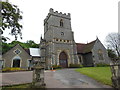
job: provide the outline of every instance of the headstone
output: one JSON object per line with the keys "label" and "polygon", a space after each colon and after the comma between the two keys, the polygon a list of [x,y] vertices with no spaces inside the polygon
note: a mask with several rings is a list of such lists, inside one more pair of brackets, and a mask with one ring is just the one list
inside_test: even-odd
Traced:
{"label": "headstone", "polygon": [[112,77],[111,78],[113,87],[115,88],[119,88],[117,89],[120,90],[120,62],[114,63],[113,62],[109,65],[111,66]]}
{"label": "headstone", "polygon": [[35,62],[35,63],[33,67],[33,78],[32,87],[39,88],[43,88],[45,86],[44,79],[44,66],[41,65],[43,64],[39,61]]}
{"label": "headstone", "polygon": [[120,90],[120,62],[119,60],[118,69],[118,89]]}

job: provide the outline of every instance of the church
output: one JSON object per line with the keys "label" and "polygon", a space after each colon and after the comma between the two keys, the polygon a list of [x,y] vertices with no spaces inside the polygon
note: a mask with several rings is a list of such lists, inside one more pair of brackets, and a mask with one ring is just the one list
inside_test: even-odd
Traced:
{"label": "church", "polygon": [[32,66],[34,60],[38,60],[45,61],[45,67],[46,69],[50,69],[53,65],[59,65],[64,68],[70,67],[70,64],[80,64],[87,67],[92,66],[96,66],[96,64],[102,63],[109,64],[110,62],[110,60],[108,56],[107,51],[103,44],[102,44],[98,38],[95,40],[86,44],[82,43],[76,43],[74,39],[74,32],[72,31],[71,24],[71,17],[70,13],[67,14],[62,12],[54,11],[51,7],[47,16],[44,20],[44,37],[41,37],[40,41],[40,45],[39,48],[32,48],[26,51],[26,50],[19,45],[14,46],[13,48],[5,53],[0,61],[1,62],[0,66],[4,68],[7,67],[16,67],[28,69],[32,68],[33,64]]}
{"label": "church", "polygon": [[70,13],[66,14],[66,13],[63,14],[62,12],[54,11],[51,7],[47,16],[44,20],[44,38],[41,37],[40,43],[41,59],[46,61],[46,68],[49,68],[53,66],[51,65],[59,65],[65,68],[68,67],[69,67],[70,64],[81,64],[85,66],[94,66],[98,63],[104,63],[109,64],[110,60],[107,54],[107,52],[105,48],[98,38],[94,41],[87,44],[81,45],[83,44],[77,43],[75,42],[74,37],[74,32],[72,31],[71,24],[71,18]]}

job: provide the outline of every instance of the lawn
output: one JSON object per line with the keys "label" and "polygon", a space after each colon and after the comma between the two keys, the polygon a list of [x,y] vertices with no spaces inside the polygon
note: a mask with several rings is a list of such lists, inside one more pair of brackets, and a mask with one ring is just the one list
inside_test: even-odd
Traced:
{"label": "lawn", "polygon": [[20,85],[15,85],[3,86],[2,89],[4,90],[8,88],[29,88],[30,84],[18,84]]}
{"label": "lawn", "polygon": [[111,72],[110,67],[83,67],[85,68],[81,68],[74,70],[81,73],[96,80],[104,84],[108,85],[112,85],[111,76],[112,76]]}
{"label": "lawn", "polygon": [[0,87],[1,88],[3,89],[1,90],[12,89],[27,89],[31,90],[38,89],[45,89],[45,87],[33,87],[35,86],[31,87],[31,83],[26,83],[28,84],[21,84],[15,85],[11,85]]}

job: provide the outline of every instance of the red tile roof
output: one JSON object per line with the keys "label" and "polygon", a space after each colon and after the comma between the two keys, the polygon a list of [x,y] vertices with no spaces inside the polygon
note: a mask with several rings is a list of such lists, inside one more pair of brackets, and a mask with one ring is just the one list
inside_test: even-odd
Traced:
{"label": "red tile roof", "polygon": [[86,44],[80,43],[76,43],[77,49],[78,54],[79,53],[83,53],[84,49]]}
{"label": "red tile roof", "polygon": [[95,40],[91,42],[86,44],[80,43],[76,43],[77,47],[77,53],[86,53],[91,52],[92,49],[96,41],[97,40]]}

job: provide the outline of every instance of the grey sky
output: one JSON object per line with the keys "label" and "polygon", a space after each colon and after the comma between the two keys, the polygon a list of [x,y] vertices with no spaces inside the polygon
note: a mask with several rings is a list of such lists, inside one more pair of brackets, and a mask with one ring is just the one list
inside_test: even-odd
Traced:
{"label": "grey sky", "polygon": [[[37,43],[39,43],[41,34],[43,35],[44,30],[43,21],[47,15],[49,11],[50,8],[52,8],[56,11],[66,13],[71,13],[71,19],[72,31],[74,31],[74,33],[75,41],[78,43],[86,43],[92,41],[96,39],[96,36],[104,43],[105,38],[108,33],[113,32],[117,32],[118,30],[118,1],[120,0],[33,0],[10,0],[8,1],[12,3],[18,5],[21,10],[22,12],[23,10],[23,19],[21,22],[23,25],[22,34],[23,32],[23,40],[19,40],[24,42],[28,40],[33,40]],[[12,38],[10,39],[13,40],[13,38],[14,37],[8,36]],[[7,36],[7,33],[6,34]]]}

